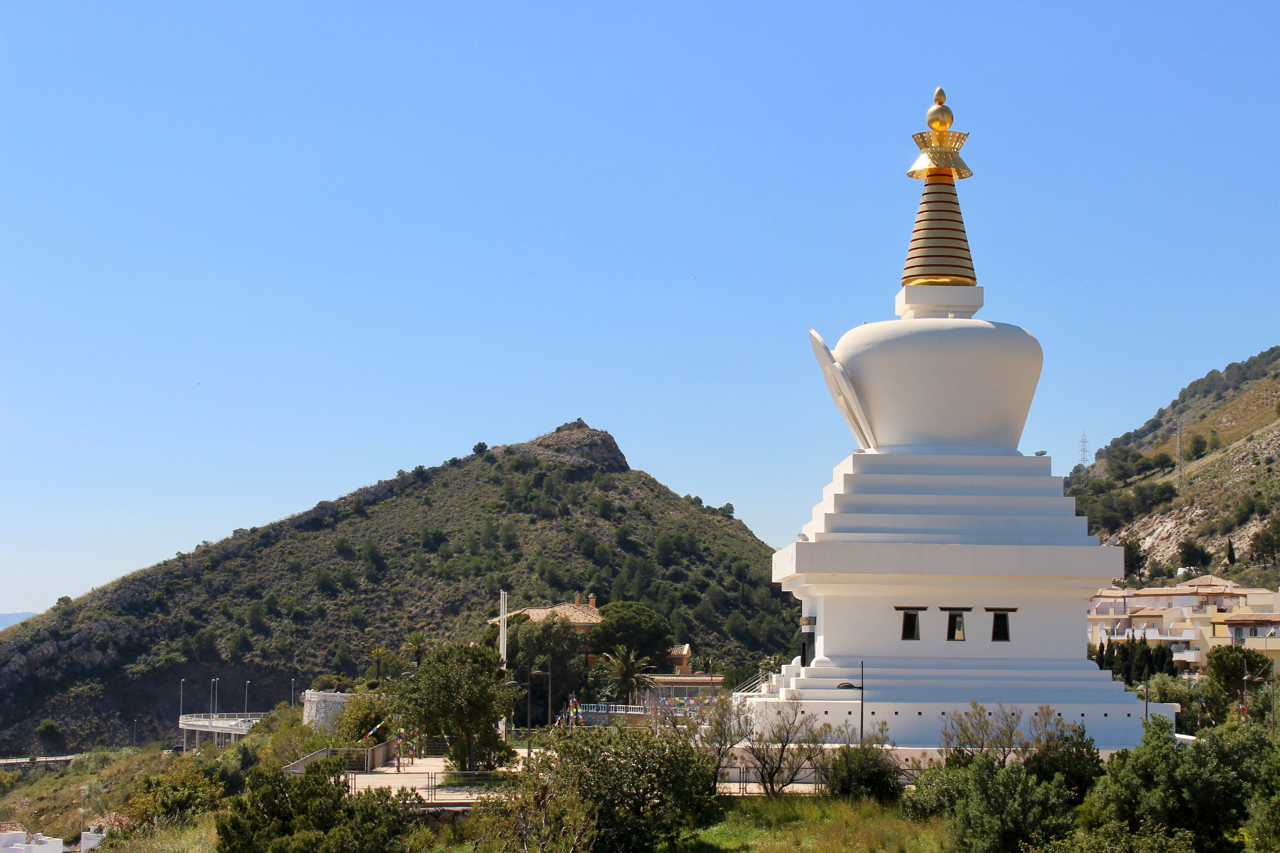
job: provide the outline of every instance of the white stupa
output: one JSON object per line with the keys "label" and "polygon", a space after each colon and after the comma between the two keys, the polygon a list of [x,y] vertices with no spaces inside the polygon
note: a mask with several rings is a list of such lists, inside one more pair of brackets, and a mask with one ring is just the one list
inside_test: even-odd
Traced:
{"label": "white stupa", "polygon": [[[862,325],[844,334],[832,351],[815,330],[809,333],[830,394],[861,448],[839,464],[798,541],[774,553],[773,579],[801,600],[805,653],[743,698],[756,705],[795,700],[823,723],[889,722],[889,735],[900,747],[935,748],[947,714],[968,709],[970,702],[1023,709],[1026,723],[1039,706],[1049,705],[1067,721],[1083,722],[1101,749],[1129,748],[1140,740],[1144,705],[1085,656],[1086,611],[1090,595],[1123,574],[1121,548],[1101,547],[1051,471],[1050,457],[1022,455],[1017,449],[1042,367],[1042,350],[1036,339],[1021,327],[974,318],[982,305],[954,183],[973,174],[958,154],[968,135],[951,131],[952,115],[940,88],[926,118],[931,129],[913,136],[921,152],[907,175],[925,181],[896,303],[898,319]],[[1172,715],[1173,706],[1152,704],[1149,712]]]}

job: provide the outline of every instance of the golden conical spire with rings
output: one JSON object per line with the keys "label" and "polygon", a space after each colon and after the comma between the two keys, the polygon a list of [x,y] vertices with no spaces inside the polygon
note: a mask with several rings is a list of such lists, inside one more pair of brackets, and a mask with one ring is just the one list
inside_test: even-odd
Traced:
{"label": "golden conical spire with rings", "polygon": [[945,105],[946,93],[939,87],[934,94],[934,105],[927,111],[926,120],[931,130],[912,135],[921,153],[906,174],[910,177],[925,180],[925,187],[917,214],[902,277],[902,285],[973,285],[977,283],[954,183],[973,174],[958,153],[968,135],[950,130],[954,117],[950,108]]}

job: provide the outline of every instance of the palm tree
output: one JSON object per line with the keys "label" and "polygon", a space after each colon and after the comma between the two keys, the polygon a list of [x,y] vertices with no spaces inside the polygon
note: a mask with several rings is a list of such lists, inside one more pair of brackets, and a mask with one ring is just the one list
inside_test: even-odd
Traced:
{"label": "palm tree", "polygon": [[389,650],[381,646],[373,648],[370,653],[374,660],[375,664],[375,679],[380,681],[380,671],[383,658],[390,654]]}
{"label": "palm tree", "polygon": [[406,637],[401,647],[401,652],[409,656],[413,659],[415,667],[419,666],[423,657],[429,649],[429,643],[423,632],[419,630],[411,633]]}
{"label": "palm tree", "polygon": [[602,663],[608,676],[614,698],[625,698],[625,704],[630,704],[633,693],[638,688],[652,686],[653,680],[643,673],[653,669],[648,657],[640,656],[635,651],[619,644],[612,653],[607,653],[603,656]]}

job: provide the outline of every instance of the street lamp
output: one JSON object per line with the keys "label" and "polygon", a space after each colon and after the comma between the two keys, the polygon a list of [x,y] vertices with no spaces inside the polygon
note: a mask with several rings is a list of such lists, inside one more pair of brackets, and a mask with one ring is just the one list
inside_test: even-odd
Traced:
{"label": "street lamp", "polygon": [[[1271,695],[1271,735],[1274,742],[1276,734],[1275,709],[1275,669],[1273,662],[1272,666],[1270,691]],[[1270,662],[1268,644],[1268,640],[1275,635],[1277,629],[1273,626],[1264,636],[1264,654]]]}
{"label": "street lamp", "polygon": [[138,721],[136,717],[133,721],[133,732],[132,745],[136,747],[136,737],[137,723]]}
{"label": "street lamp", "polygon": [[[181,719],[183,715],[183,705],[184,695],[185,679],[180,679],[180,702],[179,725],[181,730]],[[186,746],[186,738],[185,729],[182,730],[184,738],[183,747],[183,753],[185,756]]]}
{"label": "street lamp", "polygon": [[244,714],[247,719],[248,712],[247,710],[248,700],[249,686],[252,681],[246,680],[245,684],[244,707]]}
{"label": "street lamp", "polygon": [[520,688],[525,688],[527,701],[526,722],[527,757],[531,757],[531,678],[529,683],[523,683],[513,680],[505,682],[504,686]]}
{"label": "street lamp", "polygon": [[210,682],[209,705],[209,710],[210,718],[212,718],[214,711],[214,694],[216,678],[211,678]]}
{"label": "street lamp", "polygon": [[296,679],[291,678],[291,699],[290,706],[292,709],[294,705],[295,687],[295,683]]}
{"label": "street lamp", "polygon": [[850,682],[842,682],[837,685],[837,689],[857,689],[860,693],[859,747],[863,745],[864,739],[865,699],[865,663],[863,660],[860,664],[860,683],[856,685]]}
{"label": "street lamp", "polygon": [[553,723],[552,716],[552,703],[551,680],[551,675],[550,671],[535,670],[530,675],[530,680],[532,683],[532,677],[545,675],[547,677],[548,697],[547,703],[548,713],[548,728],[550,729]]}

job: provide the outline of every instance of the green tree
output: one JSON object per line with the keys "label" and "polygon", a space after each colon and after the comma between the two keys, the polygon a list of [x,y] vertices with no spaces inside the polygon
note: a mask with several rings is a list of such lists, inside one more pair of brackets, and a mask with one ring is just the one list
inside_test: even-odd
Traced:
{"label": "green tree", "polygon": [[1196,434],[1190,437],[1189,446],[1183,449],[1183,458],[1190,461],[1202,458],[1206,453],[1208,449],[1208,442],[1204,435]]}
{"label": "green tree", "polygon": [[692,828],[714,803],[712,770],[709,760],[681,732],[666,726],[655,732],[645,727],[591,727],[559,732],[552,746],[556,759],[556,777],[565,784],[575,786],[580,797],[596,811],[598,836],[593,850],[621,853],[649,852],[678,839],[685,830]]}
{"label": "green tree", "polygon": [[1254,679],[1270,678],[1273,663],[1260,651],[1241,646],[1231,645],[1215,647],[1208,652],[1206,663],[1206,673],[1210,679],[1229,695],[1238,698],[1242,706],[1247,705],[1247,692],[1252,687],[1256,688],[1260,682]]}
{"label": "green tree", "polygon": [[634,651],[638,657],[645,657],[655,662],[662,661],[669,652],[673,642],[669,623],[661,614],[639,603],[627,601],[614,601],[600,608],[601,622],[596,625],[589,636],[589,641],[596,649],[614,649],[620,645]]}
{"label": "green tree", "polygon": [[41,743],[47,745],[51,745],[61,741],[63,736],[60,726],[52,719],[46,718],[39,723],[36,728],[36,734]]}
{"label": "green tree", "polygon": [[1134,476],[1136,463],[1142,458],[1142,454],[1132,446],[1122,445],[1112,449],[1106,459],[1106,464],[1109,477],[1121,484]]}
{"label": "green tree", "polygon": [[1179,556],[1180,566],[1202,568],[1206,567],[1212,562],[1212,555],[1204,548],[1192,539],[1188,538],[1182,540],[1179,544]]}
{"label": "green tree", "polygon": [[1147,557],[1141,546],[1141,542],[1131,536],[1121,541],[1124,551],[1124,577],[1128,578],[1140,575],[1147,562]]}
{"label": "green tree", "polygon": [[[586,670],[583,634],[577,630],[569,620],[556,615],[536,622],[524,620],[508,628],[508,660],[512,662],[511,669],[521,673],[527,683],[528,674],[537,668],[550,673],[551,705],[554,710],[566,705],[568,695],[579,690],[585,678]],[[532,688],[537,691],[546,685],[546,679],[537,678]],[[539,709],[546,709],[545,699],[539,704]],[[518,712],[523,713],[525,707],[520,707]]]}
{"label": "green tree", "polygon": [[1088,735],[1083,724],[1052,728],[1037,746],[1023,761],[1028,772],[1042,782],[1053,782],[1056,777],[1060,778],[1065,788],[1068,803],[1073,806],[1081,804],[1096,780],[1103,773],[1103,764],[1093,738]]}
{"label": "green tree", "polygon": [[1238,853],[1242,846],[1235,836],[1248,817],[1248,800],[1257,787],[1264,758],[1273,750],[1266,732],[1259,726],[1228,725],[1206,730],[1190,743],[1178,743],[1173,736],[1173,722],[1160,714],[1144,724],[1143,742],[1136,748],[1115,754],[1107,763],[1105,771],[1086,798],[1078,816],[1084,829],[1091,830],[1115,823],[1123,824],[1131,833],[1138,834],[1144,826],[1161,827],[1167,831],[1186,830],[1194,836],[1195,849],[1201,853]]}
{"label": "green tree", "polygon": [[452,740],[450,757],[461,770],[475,770],[481,762],[490,765],[504,761],[511,753],[496,735],[498,720],[507,714],[518,691],[505,686],[507,675],[494,651],[486,646],[454,642],[430,650],[412,677],[395,682],[394,706],[402,716],[405,725],[425,733],[442,732]]}
{"label": "green tree", "polygon": [[387,740],[390,734],[390,725],[384,725],[392,719],[393,709],[391,700],[381,693],[358,692],[350,695],[336,721],[334,734],[336,745],[352,747],[369,744],[366,738],[372,732],[371,742],[381,743]]}
{"label": "green tree", "polygon": [[370,651],[370,655],[374,662],[375,672],[374,678],[377,680],[381,678],[381,672],[383,660],[390,654],[389,650],[382,646],[377,646]]}
{"label": "green tree", "polygon": [[405,639],[401,647],[401,652],[413,661],[415,667],[420,666],[423,657],[430,647],[429,641],[420,629],[409,634]]}
{"label": "green tree", "polygon": [[150,824],[161,818],[189,818],[214,810],[224,795],[224,787],[214,777],[209,766],[199,766],[194,759],[184,758],[179,760],[165,773],[158,775],[144,775],[130,798],[126,809],[128,817],[138,825]]}
{"label": "green tree", "polygon": [[964,795],[957,800],[952,811],[950,827],[957,848],[964,853],[1018,853],[1023,843],[1036,844],[1069,834],[1073,826],[1068,793],[1060,777],[1049,783],[1041,781],[1017,760],[1001,767],[993,754],[982,754],[973,758],[967,769],[967,783]]}
{"label": "green tree", "polygon": [[246,795],[232,799],[229,810],[216,816],[217,853],[298,853],[313,850],[323,853],[401,853],[404,849],[400,836],[410,827],[408,812],[386,788],[370,789],[355,795],[348,794],[346,774],[341,758],[333,758],[309,763],[301,775],[286,774],[280,767],[256,767],[250,770]]}
{"label": "green tree", "polygon": [[483,797],[477,802],[474,814],[474,835],[479,853],[590,853],[596,834],[596,811],[579,795],[577,779],[566,784],[564,771],[557,772],[558,758],[550,754],[540,753],[524,763],[520,770],[501,792]]}
{"label": "green tree", "polygon": [[652,684],[652,680],[644,674],[652,668],[648,658],[639,656],[636,652],[620,644],[613,651],[602,656],[601,660],[597,663],[597,667],[603,667],[608,676],[611,693],[622,703],[630,704],[637,690]]}

